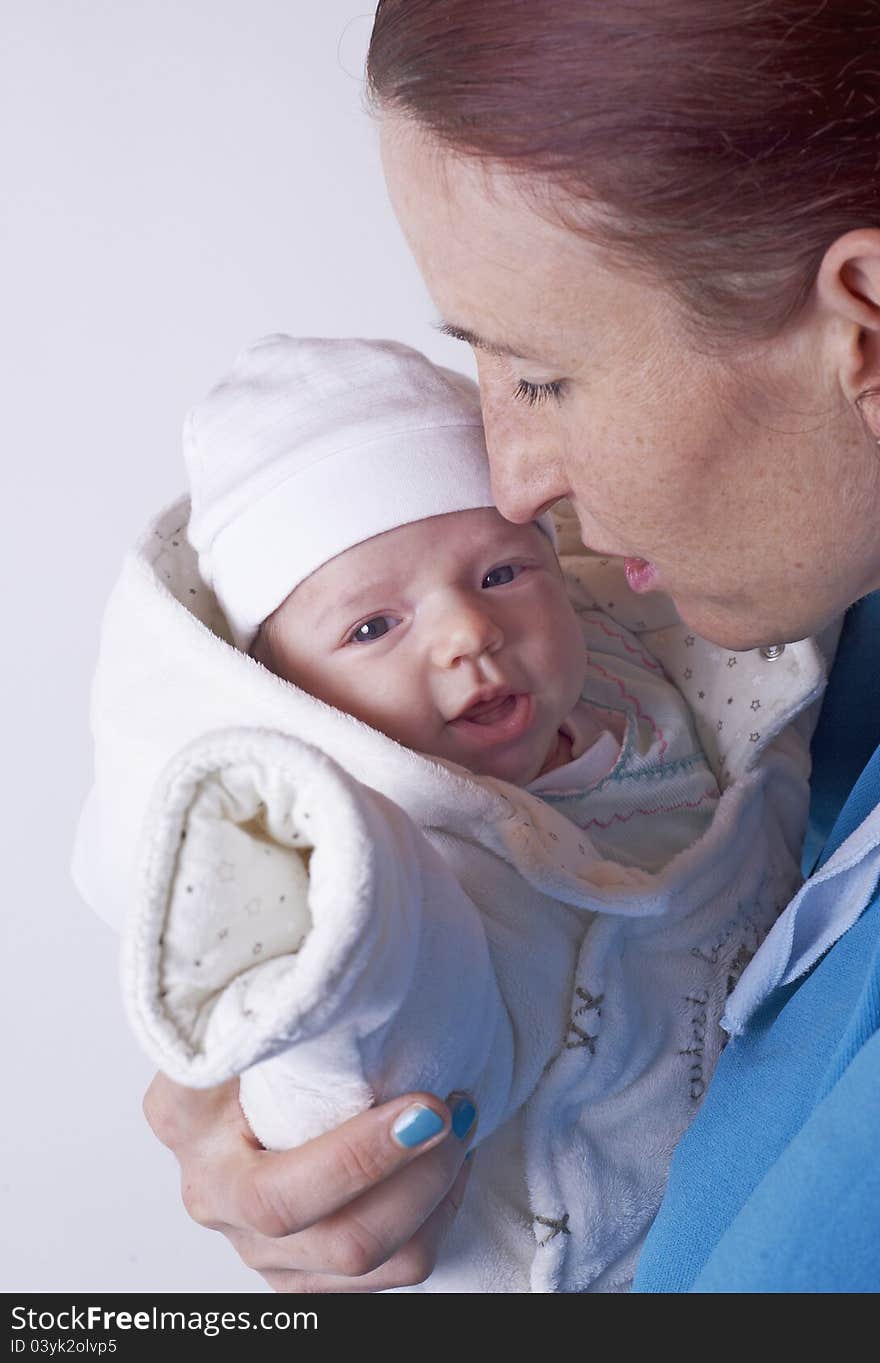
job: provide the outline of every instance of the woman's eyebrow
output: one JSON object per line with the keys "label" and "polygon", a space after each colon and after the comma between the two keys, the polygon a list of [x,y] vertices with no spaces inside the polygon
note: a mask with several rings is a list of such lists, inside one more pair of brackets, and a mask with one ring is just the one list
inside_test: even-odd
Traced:
{"label": "woman's eyebrow", "polygon": [[528,353],[526,349],[518,348],[505,343],[489,341],[468,329],[453,323],[445,322],[431,324],[442,334],[464,342],[478,349],[497,357],[512,357],[530,360],[540,364],[539,358]]}

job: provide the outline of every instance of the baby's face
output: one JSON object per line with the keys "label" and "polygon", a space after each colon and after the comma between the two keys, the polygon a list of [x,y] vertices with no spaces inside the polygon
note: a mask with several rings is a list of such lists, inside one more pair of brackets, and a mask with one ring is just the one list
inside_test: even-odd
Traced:
{"label": "baby's face", "polygon": [[511,525],[493,507],[442,515],[393,529],[341,553],[302,582],[263,626],[254,655],[277,673],[321,699],[357,717],[408,747],[523,786],[536,777],[556,753],[558,728],[581,694],[587,661],[581,629],[568,599],[552,545],[536,525]]}

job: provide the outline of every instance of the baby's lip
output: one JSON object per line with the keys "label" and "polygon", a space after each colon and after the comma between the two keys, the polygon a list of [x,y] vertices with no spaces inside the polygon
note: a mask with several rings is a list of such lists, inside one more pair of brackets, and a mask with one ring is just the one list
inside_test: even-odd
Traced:
{"label": "baby's lip", "polygon": [[535,715],[535,700],[531,693],[513,691],[509,688],[493,688],[495,695],[473,703],[456,718],[448,722],[448,726],[470,749],[482,749],[517,741],[531,728]]}
{"label": "baby's lip", "polygon": [[503,698],[516,694],[509,685],[496,685],[483,687],[475,691],[461,708],[447,722],[453,722],[466,717],[470,718],[469,712],[473,710],[478,706],[486,706]]}

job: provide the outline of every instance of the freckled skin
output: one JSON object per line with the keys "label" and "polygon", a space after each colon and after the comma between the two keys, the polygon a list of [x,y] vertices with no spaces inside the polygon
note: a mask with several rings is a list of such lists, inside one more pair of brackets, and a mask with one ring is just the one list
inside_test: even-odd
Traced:
{"label": "freckled skin", "polygon": [[[505,172],[446,152],[406,120],[386,114],[382,121],[383,158],[392,203],[442,319],[490,341],[514,346],[516,358],[476,350],[494,492],[501,513],[520,523],[562,496],[572,499],[585,543],[605,553],[646,559],[657,568],[656,587],[671,593],[683,619],[701,634],[735,650],[814,634],[854,600],[880,584],[880,457],[866,421],[880,427],[880,401],[857,413],[854,398],[880,378],[880,231],[851,232],[829,248],[812,294],[797,320],[772,340],[729,342],[724,350],[695,341],[668,289],[634,269],[625,269],[584,237],[543,217]],[[562,397],[528,405],[513,396],[522,378],[534,384],[563,383]]]}
{"label": "freckled skin", "polygon": [[[299,585],[263,626],[253,654],[271,670],[416,751],[448,759],[471,770],[523,785],[570,758],[558,736],[559,726],[580,699],[587,659],[581,628],[567,595],[556,555],[546,535],[535,524],[511,525],[492,507],[432,517],[380,534],[336,556]],[[450,725],[483,685],[504,687],[533,698],[535,719],[520,738],[484,749]],[[394,626],[370,642],[352,641],[351,634],[378,618]],[[494,585],[500,569],[515,568],[513,580]],[[349,608],[341,603],[354,587],[364,594]]]}

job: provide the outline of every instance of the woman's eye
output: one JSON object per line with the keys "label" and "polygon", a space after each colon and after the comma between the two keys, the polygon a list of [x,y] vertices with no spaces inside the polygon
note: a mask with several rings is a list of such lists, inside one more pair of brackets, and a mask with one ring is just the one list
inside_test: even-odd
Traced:
{"label": "woman's eye", "polygon": [[553,398],[560,401],[564,388],[564,380],[559,380],[542,383],[533,383],[524,379],[520,379],[513,395],[515,399],[526,402],[531,406],[539,405]]}
{"label": "woman's eye", "polygon": [[505,585],[515,579],[522,570],[522,566],[510,565],[503,565],[492,570],[484,577],[482,584],[483,589]]}
{"label": "woman's eye", "polygon": [[349,637],[349,642],[356,643],[363,643],[372,642],[384,636],[396,623],[393,617],[383,616],[377,616],[363,623],[356,628]]}

